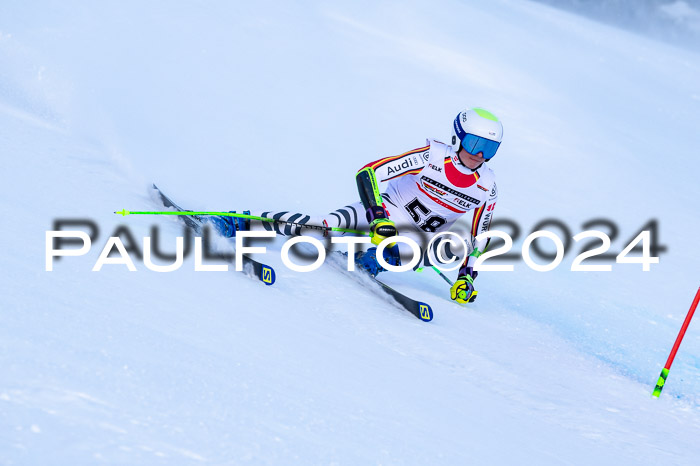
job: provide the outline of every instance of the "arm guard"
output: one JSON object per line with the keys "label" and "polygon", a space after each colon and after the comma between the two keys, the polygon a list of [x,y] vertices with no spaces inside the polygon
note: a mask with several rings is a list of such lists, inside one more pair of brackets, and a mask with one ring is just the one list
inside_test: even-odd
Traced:
{"label": "arm guard", "polygon": [[356,181],[361,201],[366,210],[372,208],[370,207],[382,206],[383,202],[380,192],[374,169],[370,167],[365,167],[358,172],[356,176]]}

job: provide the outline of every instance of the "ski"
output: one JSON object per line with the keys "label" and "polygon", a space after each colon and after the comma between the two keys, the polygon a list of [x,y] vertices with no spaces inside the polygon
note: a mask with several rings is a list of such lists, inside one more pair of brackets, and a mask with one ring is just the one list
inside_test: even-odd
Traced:
{"label": "ski", "polygon": [[374,282],[381,286],[382,290],[393,298],[401,307],[409,312],[422,321],[428,322],[433,319],[433,311],[429,304],[415,300],[394,289],[377,279],[378,278],[370,276]]}
{"label": "ski", "polygon": [[[247,256],[242,256],[244,268],[251,268],[254,276],[267,285],[271,285],[275,283],[276,278],[276,274],[273,268],[267,265],[261,263]],[[205,225],[205,221],[202,217],[195,215],[179,215],[178,218],[182,220],[186,226],[190,228],[198,234],[202,233]],[[165,207],[173,208],[181,212],[189,212],[182,208],[173,201],[166,195],[153,183],[153,188],[157,193],[159,198]]]}
{"label": "ski", "polygon": [[[433,319],[433,311],[429,304],[415,300],[396,290],[369,274],[367,274],[373,281],[403,309],[409,312],[417,318],[423,321],[428,322]],[[255,276],[267,285],[272,285],[275,281],[276,275],[273,268],[258,262],[244,255],[242,258],[245,264],[251,267]],[[178,217],[190,228],[200,235],[205,225],[205,221],[202,217],[195,215],[183,215]],[[153,183],[153,187],[164,206],[175,209],[181,212],[188,212],[188,210],[182,208],[166,195]]]}
{"label": "ski", "polygon": [[330,261],[331,265],[342,273],[347,274],[360,284],[364,284],[356,274],[359,274],[370,279],[377,284],[379,288],[395,302],[400,308],[409,312],[417,318],[425,322],[430,322],[433,318],[433,310],[429,304],[415,300],[396,290],[390,286],[382,282],[362,268],[359,264],[356,264],[356,272],[350,272],[340,264],[347,264],[347,253],[335,250],[330,252],[334,253],[335,260]]}

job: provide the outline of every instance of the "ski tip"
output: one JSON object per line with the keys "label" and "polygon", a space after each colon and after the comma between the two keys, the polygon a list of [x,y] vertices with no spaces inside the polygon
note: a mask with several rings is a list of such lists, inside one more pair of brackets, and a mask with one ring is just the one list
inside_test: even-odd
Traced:
{"label": "ski tip", "polygon": [[433,318],[433,311],[431,307],[427,303],[419,302],[419,318],[424,321],[427,322],[431,321]]}
{"label": "ski tip", "polygon": [[122,211],[116,211],[113,213],[120,215],[125,216],[130,214],[130,212],[124,209],[120,210]]}
{"label": "ski tip", "polygon": [[261,269],[260,276],[260,280],[264,283],[269,286],[274,284],[276,280],[276,274],[273,268],[266,265],[263,265]]}

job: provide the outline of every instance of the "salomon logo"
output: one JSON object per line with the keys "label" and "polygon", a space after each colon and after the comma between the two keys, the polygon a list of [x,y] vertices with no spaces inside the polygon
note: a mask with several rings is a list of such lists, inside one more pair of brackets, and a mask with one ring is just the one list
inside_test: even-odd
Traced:
{"label": "salomon logo", "polygon": [[274,270],[268,267],[264,266],[261,271],[261,279],[266,285],[270,285],[274,284],[275,280],[275,275]]}
{"label": "salomon logo", "polygon": [[424,321],[431,321],[433,317],[433,314],[432,310],[430,306],[424,303],[419,303],[419,311],[420,319]]}

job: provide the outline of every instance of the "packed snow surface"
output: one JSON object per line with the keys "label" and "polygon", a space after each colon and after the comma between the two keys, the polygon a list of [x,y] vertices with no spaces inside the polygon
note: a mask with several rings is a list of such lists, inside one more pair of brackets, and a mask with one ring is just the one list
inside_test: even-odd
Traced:
{"label": "packed snow surface", "polygon": [[[699,284],[700,55],[536,3],[505,0],[477,2],[441,0],[432,2],[4,2],[0,7],[0,122],[2,238],[0,358],[0,464],[608,464],[696,464],[700,452],[700,327],[692,322],[659,400],[649,396]],[[138,245],[158,227],[160,249],[173,253],[182,228],[174,218],[113,215],[114,210],[159,210],[148,188],[153,181],[185,207],[198,210],[290,210],[321,214],[356,201],[355,173],[364,163],[423,145],[426,137],[448,138],[452,118],[466,106],[487,107],[504,121],[505,141],[490,165],[498,176],[499,196],[495,219],[512,219],[521,229],[514,252],[541,219],[559,219],[570,231],[549,227],[563,239],[584,231],[591,220],[608,218],[619,230],[609,251],[617,255],[649,220],[657,220],[660,262],[644,273],[640,264],[612,264],[612,272],[572,272],[569,267],[582,246],[574,243],[556,270],[538,273],[516,258],[513,272],[483,272],[477,280],[479,300],[465,307],[451,302],[445,282],[430,270],[380,276],[390,284],[432,305],[436,318],[425,324],[329,262],[313,273],[295,273],[281,264],[279,239],[257,258],[277,268],[277,283],[269,287],[238,272],[195,272],[191,254],[177,272],[153,273],[135,256],[136,273],[113,263],[91,271],[109,237],[122,226]],[[55,259],[52,273],[45,270],[46,233],[60,220],[92,220],[99,228],[88,255]]]}

